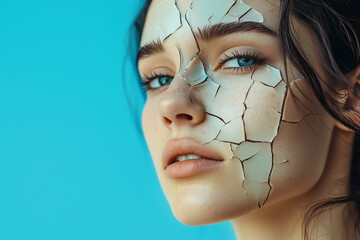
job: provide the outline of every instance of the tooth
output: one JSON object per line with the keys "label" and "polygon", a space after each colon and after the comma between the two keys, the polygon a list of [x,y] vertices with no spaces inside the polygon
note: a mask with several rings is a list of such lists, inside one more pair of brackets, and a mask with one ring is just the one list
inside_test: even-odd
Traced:
{"label": "tooth", "polygon": [[187,154],[189,155],[184,155],[176,157],[176,161],[183,161],[189,159],[200,159],[204,158],[194,154]]}

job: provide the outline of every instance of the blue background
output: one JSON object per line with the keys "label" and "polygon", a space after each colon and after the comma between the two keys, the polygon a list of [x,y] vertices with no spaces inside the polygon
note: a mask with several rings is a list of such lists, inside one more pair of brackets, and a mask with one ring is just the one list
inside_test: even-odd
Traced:
{"label": "blue background", "polygon": [[142,4],[141,0],[85,1],[64,0],[60,1],[0,0],[0,240],[30,240],[84,239],[88,240],[127,239],[170,239],[174,240],[195,239],[235,239],[229,223],[198,227],[183,226],[174,218],[162,193],[148,153],[141,135],[136,129],[133,118],[138,116],[129,111],[124,92],[124,80],[131,90],[130,100],[136,100],[139,111],[142,104],[141,95],[136,85],[137,77],[129,62],[123,63],[129,47],[129,27]]}

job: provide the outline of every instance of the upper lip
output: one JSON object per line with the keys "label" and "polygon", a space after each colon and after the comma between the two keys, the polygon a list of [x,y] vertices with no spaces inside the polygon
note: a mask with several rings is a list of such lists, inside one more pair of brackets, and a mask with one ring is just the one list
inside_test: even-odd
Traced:
{"label": "upper lip", "polygon": [[200,144],[197,142],[191,139],[187,138],[182,138],[184,139],[176,139],[168,141],[164,148],[162,156],[162,162],[165,169],[168,166],[174,161],[176,157],[189,154],[193,154],[198,155],[206,159],[214,160],[219,161],[223,160],[219,155],[213,151],[202,144]]}

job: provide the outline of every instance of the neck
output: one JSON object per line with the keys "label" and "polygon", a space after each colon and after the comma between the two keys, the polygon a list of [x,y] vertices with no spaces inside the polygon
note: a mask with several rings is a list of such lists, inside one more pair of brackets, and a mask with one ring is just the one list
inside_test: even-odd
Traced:
{"label": "neck", "polygon": [[[345,196],[347,193],[348,185],[348,181],[340,181],[349,177],[349,171],[351,162],[353,141],[354,137],[354,133],[341,130],[335,127],[325,169],[320,180],[309,192],[299,196],[266,206],[259,210],[238,218],[232,220],[232,224],[238,240],[299,240],[303,239],[303,217],[310,207],[319,202],[331,198]],[[317,218],[310,222],[308,230],[310,239],[325,240],[330,240],[344,239],[343,234],[346,229],[343,223],[345,205],[337,204],[331,209],[326,211]]]}

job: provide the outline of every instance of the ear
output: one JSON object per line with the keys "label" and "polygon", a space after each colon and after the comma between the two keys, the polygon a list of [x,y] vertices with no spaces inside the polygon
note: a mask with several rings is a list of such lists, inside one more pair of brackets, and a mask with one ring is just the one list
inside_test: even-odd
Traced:
{"label": "ear", "polygon": [[[359,66],[347,76],[349,76],[349,84],[348,95],[344,105],[344,110],[347,111],[355,111],[360,112],[360,66]],[[336,122],[335,126],[344,131],[349,131],[353,132],[353,131],[342,124],[338,122]]]}

